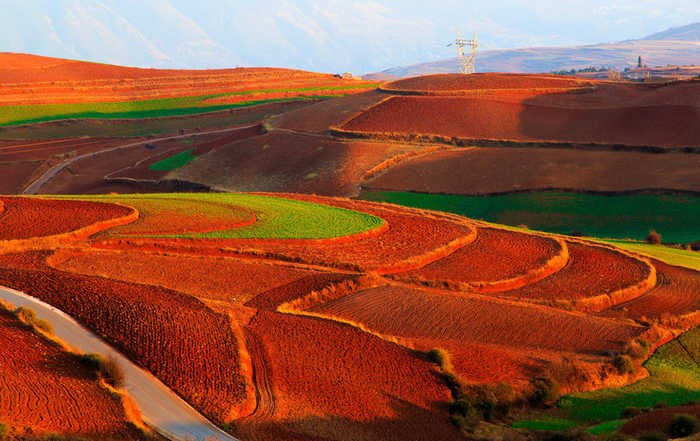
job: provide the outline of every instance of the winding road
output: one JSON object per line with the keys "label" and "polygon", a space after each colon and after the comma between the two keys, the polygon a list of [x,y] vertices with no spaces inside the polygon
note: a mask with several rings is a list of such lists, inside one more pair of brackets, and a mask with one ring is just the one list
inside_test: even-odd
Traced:
{"label": "winding road", "polygon": [[133,398],[140,409],[144,422],[165,437],[175,441],[238,441],[237,439],[221,430],[209,421],[151,374],[137,366],[94,334],[83,327],[65,313],[37,299],[20,292],[0,286],[0,298],[18,307],[23,306],[33,309],[39,318],[49,321],[54,329],[54,334],[71,346],[87,353],[95,352],[116,358],[125,373],[125,388]]}
{"label": "winding road", "polygon": [[203,132],[191,133],[142,141],[121,145],[103,150],[80,155],[58,164],[50,168],[39,177],[26,187],[23,193],[25,195],[34,195],[38,193],[39,189],[63,170],[69,166],[79,161],[90,157],[117,150],[153,143],[185,138],[195,137],[220,133],[226,133],[235,131],[248,129],[257,125],[256,123],[248,126],[215,130]]}

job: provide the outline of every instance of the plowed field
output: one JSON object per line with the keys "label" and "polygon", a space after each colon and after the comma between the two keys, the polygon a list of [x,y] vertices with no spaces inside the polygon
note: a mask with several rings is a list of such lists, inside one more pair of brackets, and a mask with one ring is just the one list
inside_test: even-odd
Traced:
{"label": "plowed field", "polygon": [[409,350],[367,334],[349,326],[312,318],[291,316],[262,311],[252,321],[249,330],[258,337],[270,362],[270,381],[275,402],[272,419],[251,428],[257,439],[266,440],[281,439],[265,429],[274,422],[299,439],[374,440],[444,440],[461,439],[456,429],[450,424],[444,403],[450,393],[435,373],[434,366]]}
{"label": "plowed field", "polygon": [[586,109],[552,107],[525,102],[512,103],[486,99],[451,97],[402,97],[393,97],[362,113],[344,125],[343,129],[363,133],[396,135],[408,139],[413,135],[442,136],[446,141],[456,137],[468,140],[497,140],[533,142],[539,141],[593,144],[619,144],[640,146],[681,147],[700,145],[700,129],[693,124],[700,116],[700,107],[684,105],[662,105],[618,108]]}
{"label": "plowed field", "polygon": [[112,204],[96,202],[72,201],[57,201],[29,198],[0,198],[6,209],[0,215],[0,239],[7,240],[46,236],[70,232],[102,221],[125,216],[131,213],[131,209]]}
{"label": "plowed field", "polygon": [[700,419],[700,405],[690,405],[663,409],[654,409],[649,412],[633,418],[622,426],[620,431],[626,434],[633,435],[638,435],[651,432],[662,432],[668,428],[675,415],[682,414],[693,415]]}
{"label": "plowed field", "polygon": [[415,277],[421,280],[436,281],[469,282],[491,282],[509,279],[523,275],[529,271],[541,268],[552,258],[563,252],[562,248],[554,239],[503,230],[487,228],[478,228],[476,240],[470,244],[441,259],[418,270],[400,274],[401,277]]}
{"label": "plowed field", "polygon": [[515,298],[527,301],[560,300],[580,300],[614,292],[621,289],[632,286],[644,280],[649,275],[649,268],[645,263],[615,251],[600,247],[583,245],[572,242],[567,242],[570,257],[567,266],[550,276],[537,282],[515,290],[499,293],[500,296]]}
{"label": "plowed field", "polygon": [[597,82],[567,77],[540,75],[492,73],[484,73],[471,75],[453,74],[447,74],[429,75],[398,80],[384,85],[382,89],[390,91],[409,91],[440,92],[450,91],[454,92],[472,90],[497,89],[541,89],[564,88],[574,88],[591,85]]}
{"label": "plowed field", "polygon": [[50,269],[43,264],[46,253],[32,253],[18,256],[2,256],[0,266],[0,284],[22,291],[53,305],[66,312],[122,350],[132,359],[149,370],[201,412],[217,421],[227,421],[232,410],[245,399],[244,381],[239,371],[238,343],[233,335],[228,317],[213,312],[196,299],[162,288],[127,283],[101,278],[76,275]]}
{"label": "plowed field", "polygon": [[26,432],[39,434],[54,433],[85,437],[97,440],[143,439],[142,435],[128,424],[121,402],[100,386],[94,374],[74,357],[30,331],[9,313],[0,311],[0,395],[0,421],[15,427],[18,435]]}

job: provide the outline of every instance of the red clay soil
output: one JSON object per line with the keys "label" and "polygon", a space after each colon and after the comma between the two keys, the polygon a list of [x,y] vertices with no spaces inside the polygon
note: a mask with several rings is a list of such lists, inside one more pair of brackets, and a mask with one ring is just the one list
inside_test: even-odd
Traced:
{"label": "red clay soil", "polygon": [[412,135],[439,136],[450,138],[528,142],[538,141],[572,143],[619,144],[641,146],[675,147],[700,146],[700,126],[694,123],[700,118],[700,107],[679,105],[664,105],[595,109],[568,109],[530,103],[526,100],[517,104],[492,100],[454,97],[412,97],[398,96],[389,99],[359,115],[344,125],[342,129],[366,133],[375,133],[403,137]]}
{"label": "red clay soil", "polygon": [[383,93],[375,91],[369,91],[358,94],[327,100],[287,112],[273,118],[269,121],[272,127],[290,130],[319,133],[325,133],[332,127],[338,127],[355,114],[376,104],[387,96]]}
{"label": "red clay soil", "polygon": [[170,173],[167,177],[238,191],[293,192],[348,196],[357,194],[359,185],[365,172],[387,159],[400,154],[416,150],[420,147],[393,143],[344,142],[331,138],[321,138],[317,136],[277,131],[273,131],[262,136],[252,138],[221,147]]}
{"label": "red clay soil", "polygon": [[586,151],[571,149],[511,148],[494,148],[451,151],[442,151],[419,157],[390,169],[362,186],[367,189],[473,195],[512,192],[526,190],[558,189],[609,192],[659,188],[700,192],[700,155],[670,153],[662,155],[651,153],[601,151]]}
{"label": "red clay soil", "polygon": [[[451,221],[423,216],[404,208],[393,208],[365,202],[327,198],[309,195],[278,194],[274,196],[293,198],[356,210],[383,218],[388,224],[388,230],[380,234],[367,236],[356,239],[325,240],[227,239],[212,239],[204,241],[162,238],[122,238],[106,239],[94,242],[95,247],[109,249],[136,249],[194,254],[202,252],[210,255],[218,252],[224,255],[236,253],[346,269],[382,270],[404,260],[410,259],[422,265],[424,254],[447,245],[456,240],[472,239],[473,228]],[[431,260],[436,260],[443,256],[437,255]]]}
{"label": "red clay soil", "polygon": [[369,82],[340,79],[332,75],[285,69],[261,68],[247,68],[208,70],[165,70],[132,68],[68,60],[50,59],[28,55],[0,54],[0,65],[11,67],[0,69],[0,102],[6,105],[11,104],[65,103],[86,102],[123,101],[246,91],[264,89],[293,89],[298,88],[352,86]]}
{"label": "red clay soil", "polygon": [[651,261],[657,270],[657,286],[646,293],[630,301],[618,305],[603,312],[602,315],[611,316],[637,318],[656,318],[670,314],[677,316],[695,312],[700,310],[700,272],[690,269],[673,266],[656,260]]}
{"label": "red clay soil", "polygon": [[201,156],[212,151],[238,141],[263,134],[264,130],[263,125],[257,124],[251,127],[248,127],[225,134],[218,134],[206,136],[193,137],[188,144],[183,144],[183,140],[178,140],[177,143],[167,143],[167,145],[159,144],[159,150],[168,149],[162,153],[157,154],[130,167],[118,171],[107,176],[109,178],[121,178],[152,181],[157,181],[165,177],[171,171],[153,170],[149,167],[155,163],[164,160],[179,153],[189,150],[192,156]]}
{"label": "red clay soil", "polygon": [[129,424],[120,400],[112,396],[107,390],[100,386],[94,373],[78,362],[76,358],[28,329],[9,313],[0,311],[0,394],[3,398],[0,402],[0,421],[12,427],[15,435],[58,433],[64,435],[85,437],[98,440],[144,439],[143,435]]}
{"label": "red clay soil", "polygon": [[[562,355],[602,354],[607,350],[621,349],[626,342],[643,332],[645,328],[624,323],[540,306],[517,303],[481,296],[390,285],[357,292],[315,307],[311,311],[360,323],[373,331],[414,341],[422,349],[447,346],[454,352],[456,368],[469,380],[491,382],[517,379],[526,380],[523,376],[538,359],[561,360]],[[488,354],[485,358],[477,357],[479,353]]]}
{"label": "red clay soil", "polygon": [[104,138],[68,138],[70,139],[26,141],[20,143],[14,142],[8,143],[4,142],[0,142],[0,161],[57,160],[65,159],[78,155],[106,149],[123,144],[137,142],[137,140],[132,139],[124,141],[120,139]]}
{"label": "red clay soil", "polygon": [[[298,281],[314,277],[312,272],[290,267],[261,262],[253,262],[213,257],[196,257],[176,255],[160,255],[144,253],[140,251],[108,252],[84,252],[62,251],[56,257],[54,267],[63,271],[91,276],[97,276],[109,279],[162,287],[194,296],[203,300],[210,300],[229,303],[245,303],[269,291],[279,288],[283,290]],[[301,291],[305,284],[301,284],[296,292],[296,297],[312,291]]]}
{"label": "red clay soil", "polygon": [[42,166],[42,161],[24,161],[20,162],[0,162],[0,194],[16,194],[21,192],[26,185],[28,185],[32,178]]}
{"label": "red clay soil", "polygon": [[559,271],[546,278],[518,289],[498,293],[499,296],[514,298],[526,301],[572,301],[581,300],[612,292],[635,285],[645,279],[649,273],[649,269],[643,262],[615,251],[601,247],[567,242],[570,256],[568,264]]}
{"label": "red clay soil", "polygon": [[624,424],[620,429],[622,433],[630,435],[638,435],[651,432],[662,432],[666,430],[676,414],[686,414],[693,415],[700,419],[700,405],[695,405],[681,406],[672,408],[652,409],[650,412],[642,414],[633,418]]}
{"label": "red clay soil", "polygon": [[399,274],[398,277],[416,277],[422,280],[437,281],[470,282],[489,282],[508,279],[521,275],[541,267],[560,252],[561,248],[557,242],[549,238],[504,230],[479,227],[477,231],[477,236],[474,242],[437,261],[417,270]]}
{"label": "red clay soil", "polygon": [[[462,440],[458,430],[448,421],[447,404],[451,395],[433,365],[412,351],[349,326],[315,318],[287,315],[261,310],[247,329],[258,338],[269,363],[269,378],[274,404],[272,416],[252,425],[242,425],[241,438],[247,439],[244,435],[251,433],[259,440],[320,439],[332,439],[340,441],[399,440]],[[270,426],[276,426],[289,434],[278,438],[278,434],[266,432]]]}
{"label": "red clay soil", "polygon": [[535,74],[482,73],[469,75],[457,74],[442,74],[421,76],[403,79],[388,83],[381,88],[390,91],[458,91],[492,89],[531,89],[572,88],[591,85],[596,81],[578,79],[569,77]]}
{"label": "red clay soil", "polygon": [[120,349],[131,359],[147,369],[201,412],[216,421],[227,421],[233,408],[245,400],[245,384],[239,368],[238,342],[234,336],[228,317],[217,314],[192,297],[162,288],[121,282],[95,277],[80,276],[54,270],[43,264],[48,253],[28,253],[20,255],[0,255],[0,285],[16,289],[38,298],[64,311]]}
{"label": "red clay soil", "polygon": [[0,216],[2,227],[0,231],[0,239],[4,240],[17,239],[22,239],[67,233],[102,221],[125,216],[131,213],[131,209],[117,205],[95,202],[46,200],[33,198],[0,197],[0,202],[4,203],[5,209]]}
{"label": "red clay soil", "polygon": [[261,309],[275,309],[282,304],[306,295],[314,291],[318,292],[332,285],[349,280],[353,280],[357,277],[345,274],[327,273],[312,273],[301,278],[265,291],[257,295],[246,303],[244,306]]}

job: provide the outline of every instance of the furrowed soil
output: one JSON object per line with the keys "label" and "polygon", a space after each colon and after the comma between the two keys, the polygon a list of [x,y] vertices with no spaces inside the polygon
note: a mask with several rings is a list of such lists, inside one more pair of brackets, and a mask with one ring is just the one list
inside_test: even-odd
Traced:
{"label": "furrowed soil", "polygon": [[66,233],[106,220],[122,217],[131,213],[131,209],[126,207],[98,202],[64,201],[56,201],[26,198],[3,197],[0,201],[4,206],[4,210],[0,215],[3,227],[0,231],[0,239],[6,240],[13,239],[22,239]]}
{"label": "furrowed soil", "polygon": [[3,398],[0,402],[0,421],[14,428],[14,434],[38,434],[57,433],[70,436],[78,436],[95,440],[141,440],[145,437],[129,424],[120,400],[114,397],[100,385],[95,374],[86,367],[78,362],[77,358],[30,330],[11,314],[3,310],[0,315],[0,394]]}
{"label": "furrowed soil", "polygon": [[363,184],[366,189],[431,193],[474,195],[515,192],[528,190],[566,189],[572,191],[613,192],[653,189],[700,192],[700,155],[676,153],[662,154],[627,152],[587,151],[567,149],[512,148],[479,148],[467,151],[441,151],[417,158],[389,169],[383,174]]}
{"label": "furrowed soil", "polygon": [[333,439],[340,440],[451,440],[461,439],[459,432],[449,421],[446,403],[450,393],[432,365],[412,351],[363,332],[350,326],[319,319],[260,311],[252,321],[248,330],[258,337],[270,362],[270,381],[275,402],[273,415],[252,423],[243,422],[237,426],[242,438],[252,435],[259,440]]}

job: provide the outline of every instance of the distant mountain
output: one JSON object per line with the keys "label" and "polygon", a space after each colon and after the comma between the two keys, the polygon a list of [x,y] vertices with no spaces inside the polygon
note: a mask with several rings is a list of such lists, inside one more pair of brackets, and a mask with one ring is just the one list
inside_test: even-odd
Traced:
{"label": "distant mountain", "polygon": [[693,41],[700,42],[700,23],[695,23],[685,26],[673,28],[647,36],[642,40],[663,40],[686,41]]}
{"label": "distant mountain", "polygon": [[[692,38],[700,35],[700,23],[662,31],[639,40],[632,40],[616,43],[568,47],[544,47],[483,51],[477,55],[477,72],[510,72],[537,73],[584,68],[590,66],[612,66],[618,69],[635,66],[640,55],[645,63],[650,66],[681,65],[700,65],[700,38]],[[459,72],[458,58],[451,58],[437,61],[387,69],[377,73],[365,75],[366,79],[381,79],[407,77],[427,74]]]}

